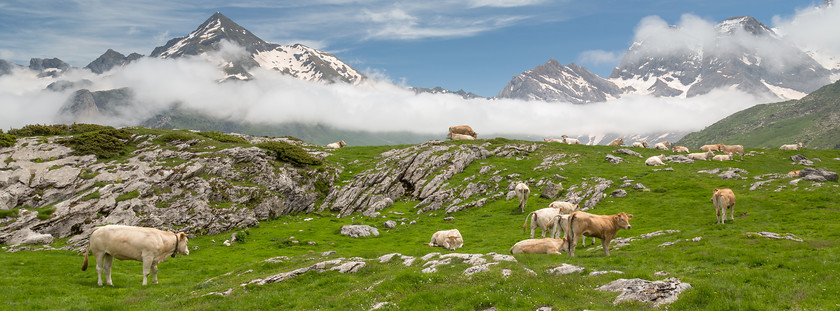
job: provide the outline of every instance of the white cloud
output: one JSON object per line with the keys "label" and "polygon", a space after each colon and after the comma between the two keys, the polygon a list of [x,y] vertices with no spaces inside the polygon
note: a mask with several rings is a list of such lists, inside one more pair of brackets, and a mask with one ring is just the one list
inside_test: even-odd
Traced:
{"label": "white cloud", "polygon": [[581,52],[578,58],[578,62],[582,64],[600,65],[601,64],[616,64],[620,62],[623,56],[624,52],[616,52],[600,50],[590,50]]}
{"label": "white cloud", "polygon": [[835,5],[827,7],[809,7],[798,11],[794,16],[787,18],[776,16],[773,19],[774,28],[782,37],[796,45],[806,50],[820,54],[816,58],[825,66],[840,69],[840,36],[837,35],[836,29],[840,29],[840,6]]}
{"label": "white cloud", "polygon": [[492,7],[505,8],[526,6],[530,6],[545,3],[547,0],[470,0],[469,3],[471,8],[484,7]]}
{"label": "white cloud", "polygon": [[[452,124],[469,124],[485,138],[495,134],[525,135],[551,137],[563,134],[578,135],[609,132],[631,134],[658,131],[685,131],[698,130],[730,114],[756,104],[757,100],[751,96],[735,91],[718,91],[688,99],[668,99],[638,96],[601,103],[582,105],[511,100],[466,100],[454,95],[419,94],[387,81],[371,81],[360,86],[341,84],[323,84],[303,81],[269,70],[254,70],[254,81],[216,83],[222,76],[212,56],[172,59],[146,58],[104,75],[94,75],[87,71],[74,71],[61,78],[73,81],[84,78],[93,81],[92,91],[130,86],[136,93],[138,106],[127,110],[121,118],[107,120],[110,125],[131,125],[168,108],[174,103],[218,117],[231,120],[273,124],[288,122],[320,123],[342,129],[378,132],[389,131],[406,131],[425,134],[442,134]],[[0,126],[5,128],[34,123],[52,123],[52,117],[71,95],[70,91],[59,93],[41,90],[56,79],[37,78],[26,69],[0,78],[0,102],[5,113],[0,116]]]}

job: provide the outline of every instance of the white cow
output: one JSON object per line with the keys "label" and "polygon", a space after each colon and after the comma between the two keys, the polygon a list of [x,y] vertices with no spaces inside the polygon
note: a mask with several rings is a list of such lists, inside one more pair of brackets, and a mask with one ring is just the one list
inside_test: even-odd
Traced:
{"label": "white cow", "polygon": [[528,221],[531,220],[531,234],[530,236],[533,240],[535,231],[537,227],[541,228],[542,232],[542,237],[545,238],[546,233],[554,228],[554,217],[559,215],[558,209],[549,207],[534,211],[528,214],[523,225],[523,232],[527,232]]}
{"label": "white cow", "polygon": [[799,150],[803,147],[803,143],[800,142],[796,144],[788,144],[780,146],[779,150]]}
{"label": "white cow", "polygon": [[665,165],[663,161],[664,161],[665,157],[663,153],[658,156],[654,156],[649,158],[645,160],[645,165],[650,166],[656,166]]}
{"label": "white cow", "polygon": [[709,160],[714,157],[714,153],[712,151],[708,151],[704,153],[692,153],[688,154],[688,158],[689,158],[693,160]]}
{"label": "white cow", "polygon": [[632,145],[632,147],[643,148],[648,148],[649,146],[649,144],[645,141],[643,142],[634,142]]}
{"label": "white cow", "polygon": [[683,146],[675,146],[672,148],[672,152],[681,153],[688,153],[690,152],[688,148]]}
{"label": "white cow", "polygon": [[563,251],[568,251],[568,244],[567,239],[563,238],[562,239],[546,238],[541,239],[530,239],[517,242],[510,250],[510,254],[559,254]]}
{"label": "white cow", "polygon": [[729,161],[733,160],[733,154],[731,153],[729,153],[725,155],[715,155],[712,159],[712,160],[717,161]]}
{"label": "white cow", "polygon": [[563,139],[549,138],[545,138],[544,141],[546,142],[553,143],[551,142],[558,143],[564,143],[564,141]]}
{"label": "white cow", "polygon": [[470,135],[454,133],[449,133],[446,138],[454,141],[455,140],[474,140],[477,138],[475,137]]}
{"label": "white cow", "polygon": [[528,198],[530,194],[530,190],[526,183],[522,183],[521,182],[516,185],[514,190],[519,202],[519,206],[521,210],[521,213],[524,213],[524,210],[527,203]]}
{"label": "white cow", "polygon": [[563,138],[563,142],[567,144],[581,144],[581,143],[578,139],[572,138],[570,138],[566,135],[562,135],[561,137]]}
{"label": "white cow", "polygon": [[665,142],[661,142],[654,145],[654,149],[661,150],[669,150],[671,144],[667,141],[663,141]]}
{"label": "white cow", "polygon": [[435,247],[440,246],[446,249],[450,250],[454,250],[463,246],[463,239],[458,229],[452,229],[450,230],[444,230],[435,232],[432,236],[431,241],[427,244],[431,247]]}
{"label": "white cow", "polygon": [[151,272],[153,284],[157,284],[157,265],[165,260],[168,256],[175,257],[176,253],[189,256],[188,239],[184,232],[174,233],[153,228],[127,226],[121,225],[110,225],[102,227],[96,228],[90,236],[88,247],[85,251],[84,262],[81,270],[86,271],[88,264],[88,253],[92,252],[96,258],[98,281],[98,285],[103,285],[102,278],[103,268],[107,284],[113,286],[111,278],[111,268],[114,258],[121,260],[132,260],[143,261],[143,286],[147,285],[147,277]]}
{"label": "white cow", "polygon": [[331,144],[329,144],[325,146],[329,148],[338,149],[344,147],[347,145],[345,141],[342,140],[338,142],[329,143]]}

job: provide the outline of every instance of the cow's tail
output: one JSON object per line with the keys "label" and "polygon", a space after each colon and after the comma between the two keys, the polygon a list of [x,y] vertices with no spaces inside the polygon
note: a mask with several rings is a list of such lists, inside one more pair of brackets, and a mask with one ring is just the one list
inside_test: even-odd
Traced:
{"label": "cow's tail", "polygon": [[576,247],[575,230],[575,220],[577,215],[576,213],[572,213],[569,217],[569,230],[570,231],[565,234],[568,238],[567,243],[567,245],[569,249],[566,251],[571,252],[572,248]]}
{"label": "cow's tail", "polygon": [[526,233],[527,231],[527,226],[528,222],[532,215],[534,215],[534,212],[531,212],[526,216],[525,221],[523,225],[523,233]]}
{"label": "cow's tail", "polygon": [[82,271],[86,271],[86,270],[88,266],[88,255],[90,251],[90,246],[89,244],[87,248],[85,248],[84,255],[84,260],[83,264],[81,268]]}

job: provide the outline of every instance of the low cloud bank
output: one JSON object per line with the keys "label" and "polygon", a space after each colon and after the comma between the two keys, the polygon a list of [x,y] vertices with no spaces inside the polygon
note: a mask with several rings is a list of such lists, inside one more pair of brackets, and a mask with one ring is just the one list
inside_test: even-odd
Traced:
{"label": "low cloud bank", "polygon": [[[371,81],[359,86],[307,82],[267,70],[253,70],[255,80],[218,83],[224,77],[217,64],[206,57],[171,59],[147,58],[102,75],[94,75],[85,70],[72,70],[59,79],[73,81],[87,79],[93,82],[92,91],[129,87],[135,91],[137,108],[125,110],[132,112],[103,122],[115,126],[134,125],[178,103],[181,107],[198,110],[216,117],[236,121],[271,124],[294,122],[329,125],[340,129],[376,132],[405,131],[421,134],[436,134],[445,132],[450,125],[469,124],[481,134],[495,133],[552,137],[562,135],[587,135],[593,133],[609,133],[628,134],[662,131],[670,132],[698,130],[728,115],[758,103],[753,96],[737,91],[719,90],[703,96],[681,99],[634,96],[606,102],[583,105],[502,99],[494,100],[466,100],[454,95],[418,94],[387,81]],[[29,70],[20,70],[0,78],[0,99],[4,112],[0,117],[0,125],[5,129],[36,123],[53,123],[59,109],[71,95],[72,91],[54,92],[45,89],[55,78],[37,78]]]}

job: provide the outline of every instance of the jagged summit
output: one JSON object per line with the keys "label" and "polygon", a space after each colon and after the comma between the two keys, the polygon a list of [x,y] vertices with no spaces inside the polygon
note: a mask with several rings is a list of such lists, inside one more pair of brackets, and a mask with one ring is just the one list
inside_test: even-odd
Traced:
{"label": "jagged summit", "polygon": [[228,79],[233,78],[243,80],[252,78],[250,72],[252,68],[259,67],[274,70],[305,80],[323,82],[342,82],[357,84],[364,80],[365,76],[358,71],[331,54],[299,44],[289,45],[282,45],[266,42],[222,14],[218,12],[210,17],[195,30],[186,36],[172,39],[162,46],[156,48],[151,52],[151,57],[168,58],[174,58],[191,55],[198,55],[219,50],[221,41],[226,40],[245,48],[250,55],[245,58],[227,60],[225,71],[228,75]]}
{"label": "jagged summit", "polygon": [[572,63],[567,66],[563,66],[556,59],[552,58],[545,63],[514,77],[496,97],[503,98],[511,98],[527,100],[537,100],[553,102],[561,101],[579,104],[603,101],[616,97],[622,92],[615,85],[589,71],[585,68]]}
{"label": "jagged summit", "polygon": [[737,17],[731,17],[716,25],[716,30],[720,33],[732,34],[737,31],[742,30],[755,36],[770,35],[775,35],[775,33],[772,29],[750,16],[741,16]]}

